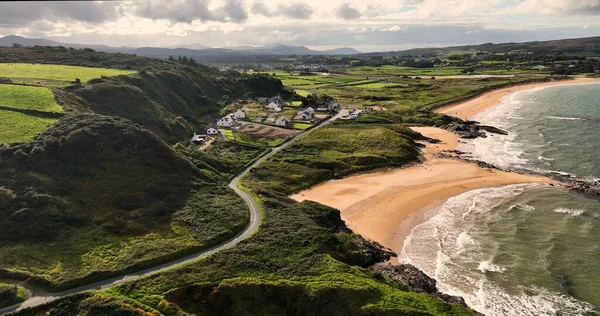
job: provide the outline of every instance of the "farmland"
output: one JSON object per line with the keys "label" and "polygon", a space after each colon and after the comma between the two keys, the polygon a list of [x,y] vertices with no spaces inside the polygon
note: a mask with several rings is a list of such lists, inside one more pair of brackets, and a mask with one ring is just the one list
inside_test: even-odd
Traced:
{"label": "farmland", "polygon": [[55,86],[65,86],[72,82],[78,77],[83,83],[95,78],[99,78],[102,76],[112,76],[135,73],[132,71],[103,68],[91,68],[85,67],[48,64],[0,63],[0,72],[1,76],[11,79],[15,83],[37,84]]}
{"label": "farmland", "polygon": [[63,112],[63,108],[55,102],[53,93],[49,88],[43,87],[37,87],[16,85],[2,84],[0,87],[0,106],[4,106],[17,109],[34,110],[45,112],[51,112],[58,113]]}
{"label": "farmland", "polygon": [[0,143],[22,142],[30,139],[41,131],[45,129],[56,121],[56,119],[33,116],[8,110],[0,110]]}

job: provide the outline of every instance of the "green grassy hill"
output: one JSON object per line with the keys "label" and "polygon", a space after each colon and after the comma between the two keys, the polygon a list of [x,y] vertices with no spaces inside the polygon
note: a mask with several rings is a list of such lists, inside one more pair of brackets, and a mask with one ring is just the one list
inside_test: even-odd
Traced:
{"label": "green grassy hill", "polygon": [[42,285],[49,287],[62,287],[97,278],[135,266],[148,264],[162,257],[172,257],[191,250],[209,246],[233,235],[245,227],[248,217],[245,205],[234,193],[224,187],[218,174],[209,169],[198,169],[185,158],[175,152],[156,136],[141,127],[121,118],[92,115],[76,115],[66,117],[30,142],[2,148],[0,152],[0,210],[0,267],[6,275],[31,275]]}

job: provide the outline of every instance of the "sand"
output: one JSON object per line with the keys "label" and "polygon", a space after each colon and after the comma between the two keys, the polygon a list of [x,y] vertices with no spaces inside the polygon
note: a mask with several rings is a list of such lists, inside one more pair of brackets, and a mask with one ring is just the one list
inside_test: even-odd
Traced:
{"label": "sand", "polygon": [[[425,144],[423,163],[404,168],[375,172],[353,176],[339,180],[324,183],[290,196],[297,201],[312,200],[339,209],[342,217],[353,231],[378,242],[400,255],[406,236],[410,235],[413,228],[426,220],[425,215],[429,210],[436,209],[451,197],[476,189],[524,183],[544,183],[555,186],[555,181],[551,179],[532,175],[525,175],[481,168],[475,164],[449,159],[439,159],[435,155],[443,150],[454,149],[458,144],[458,139],[455,134],[434,127],[415,127],[413,129],[429,137],[443,140],[440,144]],[[439,109],[438,112],[467,119],[480,112],[499,103],[502,98],[515,92],[540,87],[565,84],[578,84],[600,82],[593,79],[577,78],[573,80],[517,86],[493,91],[466,102]]]}
{"label": "sand", "polygon": [[600,79],[578,77],[572,80],[556,81],[543,83],[529,84],[516,86],[495,90],[484,94],[472,100],[449,106],[437,109],[436,112],[446,114],[466,120],[486,109],[498,104],[502,98],[516,92],[541,87],[545,87],[559,85],[564,85],[596,83],[600,83]]}
{"label": "sand", "polygon": [[[428,144],[424,151],[425,159],[423,163],[410,167],[353,176],[336,181],[324,183],[291,196],[296,201],[311,200],[339,209],[343,218],[352,230],[389,248],[400,254],[404,240],[410,233],[414,227],[424,221],[424,214],[427,210],[438,207],[451,197],[475,189],[521,183],[544,182],[551,182],[552,180],[541,177],[483,169],[474,164],[448,159],[438,159],[433,156],[440,151],[454,148],[458,143],[458,139],[453,133],[433,127],[413,128],[426,136],[443,140],[442,144]],[[408,223],[403,221],[409,219]]]}

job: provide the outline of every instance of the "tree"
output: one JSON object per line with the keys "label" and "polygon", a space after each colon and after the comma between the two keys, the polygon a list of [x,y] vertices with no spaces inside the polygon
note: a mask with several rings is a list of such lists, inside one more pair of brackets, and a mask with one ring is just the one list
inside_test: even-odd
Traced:
{"label": "tree", "polygon": [[172,56],[170,55],[168,58],[169,61],[176,61],[176,59]]}

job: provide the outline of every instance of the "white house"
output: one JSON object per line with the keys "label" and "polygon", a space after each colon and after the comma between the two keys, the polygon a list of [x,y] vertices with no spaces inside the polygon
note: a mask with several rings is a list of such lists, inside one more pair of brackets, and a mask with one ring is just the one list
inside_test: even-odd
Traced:
{"label": "white house", "polygon": [[276,96],[271,98],[270,101],[272,103],[276,103],[278,105],[283,105],[284,103],[284,102],[283,98],[279,95]]}
{"label": "white house", "polygon": [[315,112],[313,108],[312,107],[308,107],[308,108],[298,111],[297,114],[296,118],[302,120],[307,120],[311,119],[315,116]]}
{"label": "white house", "polygon": [[271,109],[280,108],[280,107],[277,103],[273,102],[269,103],[266,107],[266,108]]}
{"label": "white house", "polygon": [[194,133],[193,137],[191,138],[190,143],[198,145],[198,144],[202,144],[206,139],[207,135],[206,136],[206,132],[202,131],[199,133]]}
{"label": "white house", "polygon": [[220,127],[229,127],[234,126],[239,124],[235,118],[235,117],[234,117],[230,115],[226,116],[217,121],[217,126]]}
{"label": "white house", "polygon": [[238,109],[234,114],[235,117],[239,119],[243,119],[246,118],[246,114],[244,110],[240,109]]}
{"label": "white house", "polygon": [[218,129],[214,128],[215,127],[211,127],[206,131],[207,135],[218,135],[219,133]]}
{"label": "white house", "polygon": [[290,125],[290,123],[291,123],[289,119],[285,117],[280,117],[275,120],[275,125],[278,126],[286,127]]}

